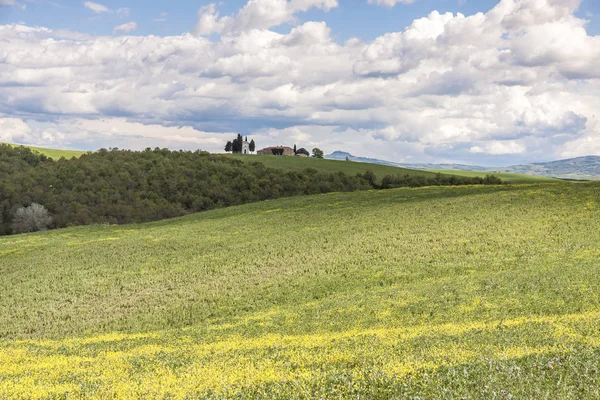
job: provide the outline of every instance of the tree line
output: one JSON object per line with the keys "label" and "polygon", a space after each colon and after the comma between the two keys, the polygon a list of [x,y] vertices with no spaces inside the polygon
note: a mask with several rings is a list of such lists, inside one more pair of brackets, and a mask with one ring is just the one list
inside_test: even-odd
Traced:
{"label": "tree line", "polygon": [[413,177],[385,177],[379,185],[375,176],[371,171],[352,176],[339,172],[322,172],[312,168],[296,171],[269,168],[259,162],[248,163],[222,155],[215,155],[201,151],[173,151],[158,148],[139,151],[104,149],[68,160],[61,158],[58,162],[24,147],[0,146],[0,234],[38,230],[40,222],[35,216],[42,218],[50,229],[78,225],[101,223],[116,224],[153,221],[211,209],[288,196],[406,186],[441,184],[456,185],[460,184],[499,183],[499,180],[439,176],[436,180]]}

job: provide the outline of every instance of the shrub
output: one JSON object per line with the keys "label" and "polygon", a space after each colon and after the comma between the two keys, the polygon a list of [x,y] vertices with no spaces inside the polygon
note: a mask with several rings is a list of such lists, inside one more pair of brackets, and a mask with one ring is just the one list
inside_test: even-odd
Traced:
{"label": "shrub", "polygon": [[14,233],[22,233],[42,231],[47,230],[51,223],[52,219],[45,207],[37,203],[33,203],[28,207],[24,207],[18,208],[15,214],[12,227]]}

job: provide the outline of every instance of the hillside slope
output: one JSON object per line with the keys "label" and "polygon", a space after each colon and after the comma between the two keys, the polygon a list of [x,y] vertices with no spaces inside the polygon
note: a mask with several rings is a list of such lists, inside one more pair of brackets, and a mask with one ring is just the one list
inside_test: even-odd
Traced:
{"label": "hillside slope", "polygon": [[445,174],[450,174],[468,177],[480,177],[488,174],[496,176],[506,183],[519,184],[546,183],[556,182],[560,180],[550,177],[504,172],[496,172],[498,171],[490,172],[473,171],[457,170],[446,170],[440,169],[438,170],[429,170],[429,172],[437,172]]}
{"label": "hillside slope", "polygon": [[[32,150],[45,155],[56,160],[60,159],[62,157],[69,159],[73,157],[77,158],[86,153],[88,153],[84,151],[55,149],[35,147],[34,146],[22,145]],[[15,147],[22,146],[17,144],[5,143],[11,146]]]}
{"label": "hillside slope", "polygon": [[372,398],[598,398],[600,394],[600,296],[599,183],[571,185],[567,183],[486,187],[447,187],[340,193],[282,199],[221,209],[161,222],[123,226],[95,226],[0,238],[0,273],[4,280],[0,296],[0,398],[36,397],[147,398]]}
{"label": "hillside slope", "polygon": [[417,163],[412,164],[404,163],[395,163],[377,159],[361,157],[356,157],[349,153],[340,151],[336,151],[324,157],[329,160],[345,160],[347,156],[349,160],[359,163],[367,163],[367,165],[382,165],[388,168],[399,168],[409,171],[413,174],[428,172],[441,173],[447,175],[451,175],[473,177],[484,177],[489,174],[497,176],[505,182],[515,184],[545,182],[552,182],[556,180],[550,177],[536,176],[536,174],[501,172],[505,169],[496,169],[478,166],[474,166],[459,164],[439,164]]}
{"label": "hillside slope", "polygon": [[525,174],[559,177],[565,179],[581,179],[600,180],[600,156],[587,156],[542,163],[538,163],[518,165],[508,167],[499,169],[502,171]]}
{"label": "hillside slope", "polygon": [[453,164],[409,163],[396,163],[388,161],[370,158],[358,157],[344,151],[336,151],[324,157],[333,160],[345,160],[347,156],[352,161],[386,165],[418,170],[436,171],[464,176],[481,176],[487,173],[491,173],[513,183],[536,183],[535,179],[527,181],[527,176],[538,176],[552,178],[583,180],[600,180],[600,156],[587,156],[539,163],[523,164],[501,167],[486,167],[473,165]]}
{"label": "hillside slope", "polygon": [[[435,176],[433,172],[403,168],[388,165],[349,161],[296,157],[289,157],[258,155],[231,155],[229,156],[247,162],[259,162],[264,163],[267,167],[294,170],[301,170],[307,168],[313,168],[325,172],[335,172],[339,171],[352,176],[358,173],[362,174],[368,170],[372,171],[376,176],[379,183],[385,175],[408,175]],[[485,177],[486,173],[481,173],[479,177]]]}

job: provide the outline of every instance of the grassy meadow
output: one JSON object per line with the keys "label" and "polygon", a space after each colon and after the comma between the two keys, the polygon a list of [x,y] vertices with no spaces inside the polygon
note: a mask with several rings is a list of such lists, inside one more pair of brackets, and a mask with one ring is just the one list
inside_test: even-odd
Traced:
{"label": "grassy meadow", "polygon": [[469,177],[483,177],[487,174],[494,175],[500,178],[504,182],[515,184],[525,184],[549,182],[557,182],[560,180],[543,176],[528,175],[522,174],[503,172],[486,172],[474,171],[452,170],[429,170],[430,172],[448,174]]}
{"label": "grassy meadow", "polygon": [[307,168],[314,168],[321,171],[332,172],[341,171],[349,175],[355,175],[370,170],[375,173],[379,182],[385,175],[417,175],[432,176],[438,173],[446,175],[451,175],[471,177],[480,177],[484,178],[487,175],[495,175],[507,183],[520,184],[527,184],[545,182],[557,182],[556,179],[545,177],[512,173],[496,172],[463,171],[455,170],[416,170],[378,164],[322,159],[294,157],[269,156],[265,155],[236,155],[230,155],[245,162],[252,162],[257,161],[263,163],[268,167],[275,168],[295,170],[299,170]]}
{"label": "grassy meadow", "polygon": [[[434,172],[415,170],[377,164],[335,160],[298,157],[294,157],[263,155],[249,155],[233,154],[228,157],[233,157],[241,160],[245,162],[259,162],[264,163],[267,167],[290,170],[302,170],[308,168],[312,168],[326,172],[335,172],[340,171],[346,174],[351,175],[361,174],[369,170],[375,174],[379,182],[386,175],[412,175],[435,176]],[[485,177],[485,173],[478,176]]]}
{"label": "grassy meadow", "polygon": [[338,193],[281,199],[210,211],[176,219],[138,225],[82,227],[0,238],[0,399],[27,398],[161,398],[251,399],[258,398],[332,398],[377,399],[402,398],[592,399],[600,397],[600,183],[555,184],[443,187]]}
{"label": "grassy meadow", "polygon": [[[48,148],[43,148],[26,145],[23,146],[41,154],[43,154],[55,160],[59,160],[62,157],[69,159],[73,157],[77,158],[86,153],[85,151],[71,150],[54,149]],[[7,143],[9,145],[15,147],[22,145]]]}

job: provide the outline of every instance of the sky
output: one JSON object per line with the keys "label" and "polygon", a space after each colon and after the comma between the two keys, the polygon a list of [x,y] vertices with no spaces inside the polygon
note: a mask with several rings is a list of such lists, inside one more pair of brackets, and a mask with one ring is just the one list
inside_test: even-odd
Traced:
{"label": "sky", "polygon": [[600,0],[306,0],[194,1],[134,0],[128,1],[0,0],[0,141],[48,147],[87,150],[112,147],[138,149],[157,147],[223,152],[224,143],[240,133],[254,139],[258,148],[279,144],[324,150],[326,154],[340,149],[356,155],[400,162],[461,163],[494,166],[546,161],[600,153]]}

